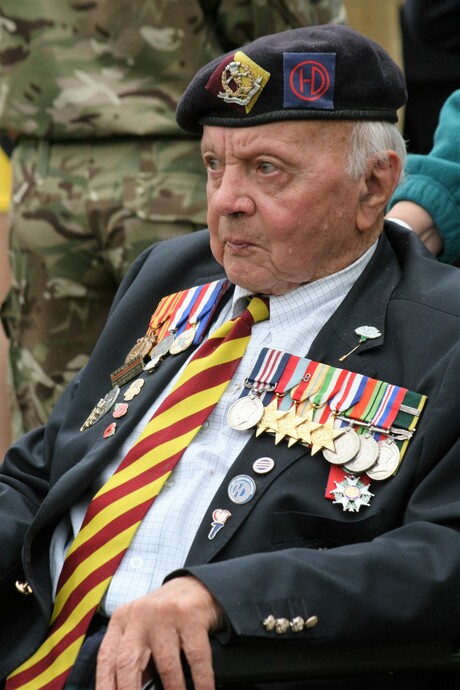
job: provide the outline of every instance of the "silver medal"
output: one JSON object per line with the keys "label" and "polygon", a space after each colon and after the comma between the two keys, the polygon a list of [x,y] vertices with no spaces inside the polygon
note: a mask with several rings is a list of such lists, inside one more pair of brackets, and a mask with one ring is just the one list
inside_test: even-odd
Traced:
{"label": "silver medal", "polygon": [[230,427],[239,431],[249,429],[257,425],[262,417],[264,411],[264,407],[259,397],[253,395],[249,395],[238,399],[232,404],[227,413],[227,421]]}
{"label": "silver medal", "polygon": [[378,442],[379,452],[379,457],[375,465],[365,473],[373,480],[385,480],[392,476],[398,469],[400,461],[400,455],[398,447],[395,442],[390,439],[386,439]]}
{"label": "silver medal", "polygon": [[345,429],[343,434],[334,440],[335,450],[323,449],[323,455],[328,462],[334,465],[342,465],[351,461],[359,451],[360,447],[360,441],[358,435],[351,426],[350,426]]}
{"label": "silver medal", "polygon": [[156,358],[161,357],[168,353],[170,348],[174,341],[174,336],[171,332],[168,335],[155,345],[150,354],[152,360]]}
{"label": "silver medal", "polygon": [[173,355],[178,354],[184,351],[189,348],[192,344],[195,337],[196,331],[193,327],[183,332],[178,336],[174,340],[169,349],[169,353]]}
{"label": "silver medal", "polygon": [[356,456],[349,462],[345,463],[345,470],[353,474],[362,474],[374,466],[379,457],[379,448],[378,444],[370,433],[366,433],[359,436],[360,444],[360,448]]}

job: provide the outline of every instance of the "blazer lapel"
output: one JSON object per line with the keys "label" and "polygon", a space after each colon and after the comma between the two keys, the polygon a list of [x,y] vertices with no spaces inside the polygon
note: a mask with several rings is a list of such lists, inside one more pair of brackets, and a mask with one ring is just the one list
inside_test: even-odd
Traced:
{"label": "blazer lapel", "polygon": [[[340,368],[344,368],[370,375],[375,375],[375,360],[362,356],[382,346],[386,337],[385,326],[387,310],[393,292],[401,276],[399,264],[385,235],[382,234],[373,257],[364,271],[340,306],[318,334],[311,346],[308,356],[312,360],[324,362]],[[359,337],[354,330],[361,326],[373,326],[381,335],[376,338],[363,341],[356,350],[342,361],[339,361],[359,344]]]}

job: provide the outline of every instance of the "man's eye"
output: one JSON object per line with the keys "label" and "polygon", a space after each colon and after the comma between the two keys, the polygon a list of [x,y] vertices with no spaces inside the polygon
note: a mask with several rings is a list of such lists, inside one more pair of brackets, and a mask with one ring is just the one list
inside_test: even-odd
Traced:
{"label": "man's eye", "polygon": [[265,161],[263,161],[258,163],[258,169],[264,174],[269,174],[274,172],[278,169],[277,168],[273,163]]}
{"label": "man's eye", "polygon": [[219,169],[220,165],[219,160],[213,157],[209,157],[204,159],[204,161],[206,169],[210,171],[214,171]]}

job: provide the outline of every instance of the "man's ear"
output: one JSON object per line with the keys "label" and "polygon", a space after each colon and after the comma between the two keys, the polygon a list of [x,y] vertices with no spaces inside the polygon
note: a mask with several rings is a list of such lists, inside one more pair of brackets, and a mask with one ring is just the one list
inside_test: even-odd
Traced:
{"label": "man's ear", "polygon": [[383,218],[384,212],[388,202],[392,195],[400,177],[401,165],[399,157],[395,152],[390,150],[386,152],[386,159],[374,159],[369,161],[367,170],[362,182],[362,187],[357,215],[357,226],[361,231],[365,231],[374,226],[377,221]]}

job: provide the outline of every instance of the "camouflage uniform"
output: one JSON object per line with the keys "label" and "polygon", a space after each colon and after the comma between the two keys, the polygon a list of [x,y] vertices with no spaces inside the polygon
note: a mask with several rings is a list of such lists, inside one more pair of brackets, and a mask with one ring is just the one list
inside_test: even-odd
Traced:
{"label": "camouflage uniform", "polygon": [[0,0],[0,128],[20,136],[12,154],[13,188],[10,221],[10,240],[14,287],[2,310],[2,318],[11,342],[10,355],[17,401],[14,436],[43,423],[64,386],[85,362],[103,326],[116,288],[130,263],[139,252],[154,241],[206,226],[205,182],[198,141],[178,130],[174,116],[177,100],[201,64],[258,36],[296,26],[344,20],[341,0],[40,0]]}

